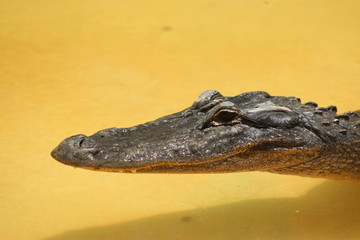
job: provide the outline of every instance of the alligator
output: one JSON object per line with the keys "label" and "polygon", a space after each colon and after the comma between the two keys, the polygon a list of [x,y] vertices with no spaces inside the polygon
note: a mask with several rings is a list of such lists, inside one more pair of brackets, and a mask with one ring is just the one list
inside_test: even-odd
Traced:
{"label": "alligator", "polygon": [[156,120],[128,128],[109,128],[88,136],[81,134],[72,136],[62,141],[51,153],[52,157],[64,164],[81,168],[102,171],[132,173],[218,173],[256,171],[353,181],[360,182],[360,119],[359,112],[348,112],[338,115],[336,106],[320,107],[314,102],[301,103],[300,98],[292,97],[272,96],[263,91],[248,92],[232,97],[226,97],[214,90],[205,90],[190,107],[177,113],[162,117]]}

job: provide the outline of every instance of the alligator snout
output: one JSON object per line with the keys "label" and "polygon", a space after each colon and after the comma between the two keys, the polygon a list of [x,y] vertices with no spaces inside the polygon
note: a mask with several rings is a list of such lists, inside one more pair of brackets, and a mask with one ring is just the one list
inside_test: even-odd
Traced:
{"label": "alligator snout", "polygon": [[95,146],[96,142],[92,139],[82,134],[69,137],[64,140],[51,152],[51,156],[57,160],[63,163],[67,164],[71,164],[75,159],[80,160],[92,160]]}

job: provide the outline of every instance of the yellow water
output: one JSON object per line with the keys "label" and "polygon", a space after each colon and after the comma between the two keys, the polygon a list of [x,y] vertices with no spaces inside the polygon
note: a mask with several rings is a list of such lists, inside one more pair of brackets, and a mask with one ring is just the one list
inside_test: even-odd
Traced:
{"label": "yellow water", "polygon": [[360,2],[356,0],[223,0],[159,0],[155,1],[137,0],[95,0],[79,1],[3,0],[0,4],[0,103],[2,115],[0,119],[0,239],[9,240],[45,239],[50,240],[87,239],[212,239],[360,239],[360,185],[351,183],[254,172],[250,173],[207,175],[144,175],[103,173],[71,168],[58,163],[48,153],[65,137],[79,133],[90,134],[108,127],[127,127],[187,108],[204,89],[216,89],[228,96],[254,90],[265,90],[274,95],[297,96],[306,101],[315,101],[324,106],[336,104],[340,111],[359,109],[360,76]]}

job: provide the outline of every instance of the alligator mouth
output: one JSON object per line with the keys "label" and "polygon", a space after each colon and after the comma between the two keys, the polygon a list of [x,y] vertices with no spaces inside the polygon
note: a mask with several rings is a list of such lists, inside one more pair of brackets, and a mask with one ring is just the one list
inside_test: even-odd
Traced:
{"label": "alligator mouth", "polygon": [[284,150],[288,150],[296,148],[302,147],[306,144],[303,142],[298,143],[294,142],[282,142],[276,141],[274,142],[267,142],[256,144],[255,146],[251,147],[251,150],[256,151],[269,151]]}
{"label": "alligator mouth", "polygon": [[[212,156],[193,158],[195,157],[189,157],[185,159],[177,158],[169,160],[156,160],[156,162],[148,161],[140,161],[135,164],[128,165],[125,161],[120,161],[115,165],[109,164],[89,165],[74,164],[58,157],[56,148],[52,153],[53,157],[64,164],[89,170],[125,173],[212,173],[237,172],[240,170],[215,170],[214,167],[223,165],[230,159],[236,159],[237,162],[246,161],[252,155],[261,155],[274,157],[276,155],[284,156],[294,154],[304,154],[303,143],[288,142],[286,143],[275,141],[274,142],[258,143],[240,147],[226,154],[221,154]],[[297,161],[292,163],[292,165],[296,165],[305,162],[302,160],[301,162]],[[256,170],[264,170],[269,168],[265,167],[264,169],[253,169]],[[251,170],[248,167],[247,170]]]}

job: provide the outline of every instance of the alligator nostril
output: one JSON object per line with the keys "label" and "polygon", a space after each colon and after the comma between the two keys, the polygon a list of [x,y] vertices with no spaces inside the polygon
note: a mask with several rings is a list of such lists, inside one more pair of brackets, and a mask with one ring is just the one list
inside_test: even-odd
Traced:
{"label": "alligator nostril", "polygon": [[95,141],[90,138],[86,138],[82,139],[79,143],[79,146],[83,148],[91,148],[95,146]]}
{"label": "alligator nostril", "polygon": [[59,149],[59,147],[57,147],[51,152],[51,156],[55,159],[58,159]]}

